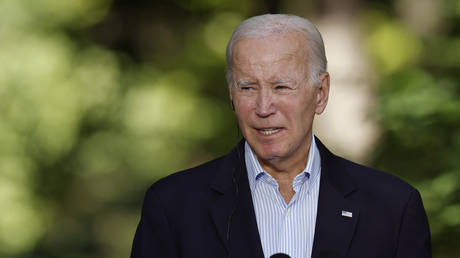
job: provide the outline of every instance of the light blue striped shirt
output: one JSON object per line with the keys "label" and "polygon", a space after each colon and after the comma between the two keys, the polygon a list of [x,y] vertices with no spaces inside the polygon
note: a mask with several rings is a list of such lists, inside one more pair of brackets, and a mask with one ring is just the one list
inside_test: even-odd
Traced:
{"label": "light blue striped shirt", "polygon": [[310,258],[311,256],[316,220],[321,168],[320,156],[313,136],[310,148],[307,164],[303,172],[296,176],[293,182],[293,189],[295,193],[288,205],[278,190],[278,182],[262,168],[255,155],[247,142],[245,144],[245,158],[248,175],[259,232],[263,250],[265,257],[269,257],[274,254],[279,253],[284,253],[293,258]]}

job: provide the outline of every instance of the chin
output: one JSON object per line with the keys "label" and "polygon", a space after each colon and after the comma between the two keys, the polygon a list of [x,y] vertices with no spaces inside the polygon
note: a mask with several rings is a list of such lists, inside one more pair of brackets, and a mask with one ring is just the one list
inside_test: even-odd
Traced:
{"label": "chin", "polygon": [[272,160],[277,159],[283,156],[282,154],[284,152],[278,148],[276,147],[278,146],[271,146],[255,145],[253,148],[252,146],[254,146],[250,144],[253,149],[253,150],[258,158],[265,160]]}

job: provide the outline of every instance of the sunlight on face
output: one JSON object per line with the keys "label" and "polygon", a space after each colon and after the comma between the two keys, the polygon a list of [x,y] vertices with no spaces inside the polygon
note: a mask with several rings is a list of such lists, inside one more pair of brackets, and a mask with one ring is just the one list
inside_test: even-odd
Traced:
{"label": "sunlight on face", "polygon": [[311,139],[313,118],[316,113],[321,113],[322,109],[318,108],[317,102],[318,88],[308,84],[307,63],[309,59],[305,48],[306,40],[300,32],[290,32],[279,35],[274,35],[262,38],[247,38],[237,41],[233,48],[233,77],[234,85],[231,89],[230,95],[235,106],[235,112],[241,131],[260,161],[293,159],[306,156]]}

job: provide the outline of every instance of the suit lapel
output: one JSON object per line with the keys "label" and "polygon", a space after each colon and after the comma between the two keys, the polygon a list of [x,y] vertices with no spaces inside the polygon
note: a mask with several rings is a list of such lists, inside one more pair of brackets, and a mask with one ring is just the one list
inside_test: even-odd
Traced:
{"label": "suit lapel", "polygon": [[217,173],[215,180],[211,187],[216,199],[210,209],[210,214],[215,225],[219,236],[224,246],[232,257],[264,258],[252,201],[252,197],[249,186],[244,158],[244,139],[238,145],[225,159],[222,166]]}
{"label": "suit lapel", "polygon": [[349,198],[356,189],[354,184],[348,174],[348,171],[341,164],[340,158],[334,155],[316,138],[316,142],[321,155],[321,171],[320,188],[314,241],[312,253],[313,258],[324,256],[329,257],[346,257],[349,245],[353,236],[359,215],[359,205],[350,198]]}
{"label": "suit lapel", "polygon": [[[260,258],[264,257],[258,230],[249,186],[244,158],[244,139],[230,154],[226,156],[222,166],[217,173],[211,188],[215,197],[214,203],[210,208],[210,214],[215,225],[220,239],[231,257],[247,258]],[[349,198],[356,189],[346,169],[341,164],[340,159],[332,154],[319,140],[315,138],[321,157],[321,171],[320,188],[315,233],[312,253],[312,257],[317,258],[327,254],[333,257],[346,257],[347,251],[355,230],[359,215],[359,205]]]}

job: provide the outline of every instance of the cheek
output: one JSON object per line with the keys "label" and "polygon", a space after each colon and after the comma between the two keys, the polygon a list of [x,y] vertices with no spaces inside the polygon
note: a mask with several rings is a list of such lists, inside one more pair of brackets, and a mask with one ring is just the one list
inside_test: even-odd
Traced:
{"label": "cheek", "polygon": [[284,96],[278,100],[277,105],[277,109],[290,116],[295,116],[295,114],[302,112],[305,110],[305,100],[296,95],[293,95],[289,96]]}
{"label": "cheek", "polygon": [[291,98],[284,102],[279,104],[279,109],[284,115],[287,120],[294,124],[302,126],[310,124],[313,116],[314,116],[314,105],[310,100],[306,99],[295,98]]}
{"label": "cheek", "polygon": [[236,104],[235,102],[235,115],[237,119],[239,124],[242,125],[246,124],[249,122],[251,114],[251,110],[250,106],[246,105]]}
{"label": "cheek", "polygon": [[243,99],[239,98],[233,100],[235,108],[235,113],[238,118],[248,117],[254,109],[254,104],[252,100],[250,99]]}

